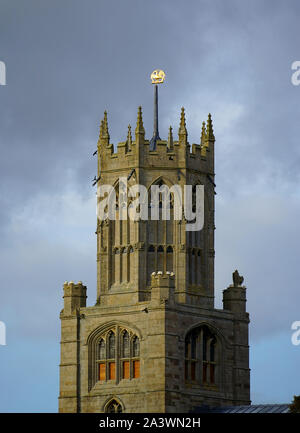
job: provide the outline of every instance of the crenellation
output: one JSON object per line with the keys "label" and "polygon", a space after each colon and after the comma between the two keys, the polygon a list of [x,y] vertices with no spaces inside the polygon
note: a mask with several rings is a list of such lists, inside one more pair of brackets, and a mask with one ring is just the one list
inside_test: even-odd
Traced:
{"label": "crenellation", "polygon": [[212,125],[211,115],[208,116],[207,126],[203,121],[200,143],[190,145],[187,140],[188,134],[185,121],[185,115],[184,108],[181,109],[180,125],[178,132],[178,141],[173,140],[172,126],[169,129],[168,140],[157,140],[155,150],[150,151],[150,140],[145,139],[145,130],[143,124],[141,106],[138,111],[137,125],[135,131],[135,141],[132,140],[131,129],[130,124],[128,127],[127,139],[118,143],[116,151],[114,153],[114,147],[110,140],[108,129],[107,111],[105,111],[103,120],[101,121],[98,145],[99,170],[102,172],[108,167],[113,170],[130,165],[136,165],[155,164],[159,163],[168,167],[174,167],[179,163],[194,169],[206,171],[212,171],[213,167],[212,163],[214,148],[214,135]]}

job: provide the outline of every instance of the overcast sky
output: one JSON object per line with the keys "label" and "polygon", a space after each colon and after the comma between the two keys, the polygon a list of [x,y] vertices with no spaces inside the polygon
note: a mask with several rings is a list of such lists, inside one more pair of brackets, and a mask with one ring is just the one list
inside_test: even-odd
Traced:
{"label": "overcast sky", "polygon": [[128,122],[135,126],[138,105],[142,105],[147,139],[152,135],[153,91],[149,77],[153,69],[160,68],[166,72],[166,81],[160,88],[160,137],[166,140],[169,124],[177,134],[181,105],[186,108],[186,120],[190,143],[199,142],[202,122],[212,112],[216,142],[216,308],[222,308],[222,290],[230,284],[233,270],[237,268],[245,279],[250,317],[251,395],[253,403],[291,402],[294,394],[300,395],[300,347],[291,344],[291,323],[300,319],[299,259],[300,227],[300,155],[299,136],[300,86],[291,85],[291,62],[300,60],[299,43],[300,5],[298,1],[194,0],[185,1],[167,0],[155,3],[144,0],[35,0],[0,0],[0,60],[6,63],[7,86],[0,86],[0,237],[1,288],[0,319],[7,325],[7,346],[0,346],[0,411],[57,411],[60,324],[59,313],[62,307],[62,285],[65,280],[83,281],[88,287],[88,305],[94,305],[96,297],[96,280],[95,191],[90,183],[96,172],[96,159],[91,156],[96,148],[100,121],[107,108],[111,142],[125,141]]}

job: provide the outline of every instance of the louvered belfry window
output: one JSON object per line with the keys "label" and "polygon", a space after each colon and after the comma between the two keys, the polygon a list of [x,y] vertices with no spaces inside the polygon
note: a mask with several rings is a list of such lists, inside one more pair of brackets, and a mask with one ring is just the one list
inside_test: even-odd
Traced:
{"label": "louvered belfry window", "polygon": [[204,325],[189,332],[186,337],[185,342],[185,371],[184,375],[186,383],[197,385],[201,385],[205,387],[215,387],[217,384],[217,377],[219,365],[218,362],[217,350],[218,346],[217,339],[213,332],[208,328],[210,327]]}

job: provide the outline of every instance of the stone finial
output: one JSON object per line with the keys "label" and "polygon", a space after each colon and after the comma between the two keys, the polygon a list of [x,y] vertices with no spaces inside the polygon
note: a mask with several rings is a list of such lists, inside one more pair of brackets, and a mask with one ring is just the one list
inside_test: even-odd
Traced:
{"label": "stone finial", "polygon": [[206,130],[206,126],[205,122],[202,122],[201,140],[201,145],[203,146],[205,145],[205,141],[207,137]]}
{"label": "stone finial", "polygon": [[242,284],[244,280],[243,276],[240,276],[238,270],[235,270],[232,275],[233,281],[233,286],[236,287],[241,287]]}
{"label": "stone finial", "polygon": [[108,142],[110,138],[108,129],[107,112],[108,111],[104,111],[103,127],[102,131],[104,132],[102,132],[103,138],[109,139],[108,140]]}
{"label": "stone finial", "polygon": [[129,123],[128,127],[128,131],[126,144],[127,150],[128,152],[131,148],[132,142],[131,125]]}
{"label": "stone finial", "polygon": [[99,138],[100,139],[98,140],[103,139],[103,120],[101,120],[100,125]]}
{"label": "stone finial", "polygon": [[142,108],[140,105],[138,108],[137,122],[135,132],[136,134],[140,134],[144,135],[145,134],[145,130],[143,125],[142,112]]}
{"label": "stone finial", "polygon": [[211,118],[211,114],[209,112],[208,116],[207,125],[207,140],[213,141],[215,140],[215,136],[214,135],[212,122]]}
{"label": "stone finial", "polygon": [[174,149],[173,138],[172,128],[170,125],[169,129],[168,140],[167,146],[169,150],[173,150]]}
{"label": "stone finial", "polygon": [[180,125],[178,133],[179,137],[183,136],[182,137],[186,138],[188,134],[187,133],[185,118],[185,114],[184,107],[183,108],[182,106],[181,111]]}

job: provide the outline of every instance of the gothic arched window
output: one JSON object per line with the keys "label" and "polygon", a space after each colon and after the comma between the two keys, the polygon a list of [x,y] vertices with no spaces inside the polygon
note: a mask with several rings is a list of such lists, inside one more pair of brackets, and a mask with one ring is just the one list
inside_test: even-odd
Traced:
{"label": "gothic arched window", "polygon": [[156,260],[155,247],[152,245],[151,244],[148,248],[147,264],[148,270],[148,279],[150,278],[151,280],[151,276],[152,272],[154,272],[156,268]]}
{"label": "gothic arched window", "polygon": [[117,326],[96,338],[96,347],[90,353],[90,355],[95,352],[94,365],[90,370],[92,375],[89,380],[90,386],[93,386],[97,381],[102,382],[109,380],[115,380],[117,384],[121,379],[135,379],[140,377],[140,342],[139,338],[136,334],[129,330]]}
{"label": "gothic arched window", "polygon": [[166,252],[166,271],[173,272],[173,248],[172,246],[168,246]]}
{"label": "gothic arched window", "polygon": [[172,245],[174,245],[175,233],[176,226],[174,222],[174,203],[176,190],[174,185],[168,186],[161,178],[150,186],[148,195],[149,199],[149,218],[147,226],[147,260],[146,279],[148,287],[151,283],[151,273],[159,271],[165,273],[168,271],[173,273],[173,263],[175,259],[173,256],[176,251],[173,251]]}
{"label": "gothic arched window", "polygon": [[157,250],[157,271],[161,271],[164,272],[164,249],[162,245],[160,245]]}
{"label": "gothic arched window", "polygon": [[185,381],[191,383],[199,384],[205,386],[214,386],[217,384],[218,370],[218,360],[217,351],[218,341],[216,337],[208,327],[204,325],[189,332],[186,337],[185,342]]}
{"label": "gothic arched window", "polygon": [[114,185],[114,194],[112,194],[111,205],[116,206],[115,217],[111,222],[110,220],[108,237],[109,241],[109,254],[108,259],[110,262],[110,267],[111,271],[109,277],[109,286],[113,286],[117,287],[121,284],[126,286],[134,283],[135,277],[133,270],[133,257],[129,254],[133,251],[131,246],[135,236],[135,223],[130,217],[130,209],[132,209],[132,199],[128,197],[128,189],[127,184],[120,182],[116,182]]}
{"label": "gothic arched window", "polygon": [[116,400],[112,400],[107,406],[105,412],[108,413],[120,413],[122,412],[122,408],[121,404],[117,401]]}
{"label": "gothic arched window", "polygon": [[[196,248],[189,248],[187,252],[187,255],[189,267],[189,284],[194,285],[200,286],[201,284],[202,273],[201,262],[202,264],[201,257],[201,250]],[[189,232],[192,233],[197,233],[195,232]]]}

